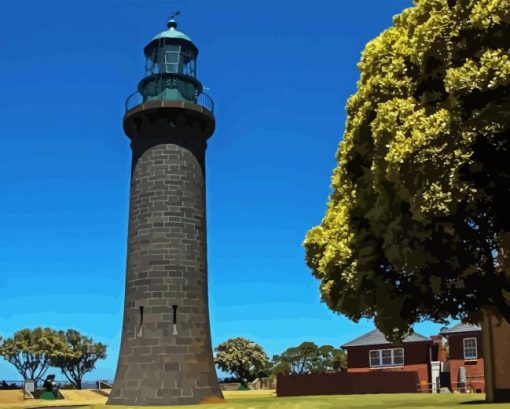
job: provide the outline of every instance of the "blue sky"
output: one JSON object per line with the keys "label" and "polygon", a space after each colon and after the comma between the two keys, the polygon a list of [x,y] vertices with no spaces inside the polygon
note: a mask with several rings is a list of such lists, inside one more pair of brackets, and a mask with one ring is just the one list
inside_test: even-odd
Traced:
{"label": "blue sky", "polygon": [[[365,43],[389,26],[393,15],[412,5],[410,0],[338,1],[220,1],[0,2],[0,81],[2,158],[0,168],[0,335],[6,337],[22,327],[49,326],[59,329],[74,328],[108,345],[108,359],[99,363],[89,379],[113,379],[118,355],[123,306],[131,148],[122,128],[125,98],[134,91],[144,72],[143,46],[164,27],[170,11],[180,8],[179,29],[188,34],[199,48],[198,75],[215,101],[217,126],[207,151],[207,192],[210,314],[213,346],[231,337],[244,336],[262,345],[270,356],[307,340],[322,344],[339,345],[373,328],[371,321],[356,324],[328,310],[319,298],[318,285],[304,262],[303,238],[307,230],[322,221],[337,147],[343,132],[346,100],[354,91],[359,74],[356,66]],[[0,358],[0,379],[20,379],[16,371]],[[415,329],[425,335],[436,334],[441,325],[421,323]]]}

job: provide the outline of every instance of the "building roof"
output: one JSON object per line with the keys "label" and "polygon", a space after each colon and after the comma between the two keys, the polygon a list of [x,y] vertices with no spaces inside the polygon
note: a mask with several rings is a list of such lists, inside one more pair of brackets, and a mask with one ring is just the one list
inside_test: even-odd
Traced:
{"label": "building roof", "polygon": [[[341,346],[342,348],[346,347],[361,346],[375,345],[386,344],[392,344],[385,337],[383,333],[377,329],[374,330],[359,337]],[[413,333],[403,339],[403,343],[416,342],[430,341],[430,339],[424,336],[417,333]]]}
{"label": "building roof", "polygon": [[440,331],[441,336],[442,335],[448,335],[457,333],[472,332],[476,332],[481,331],[481,327],[473,324],[460,323],[456,325],[449,329],[447,328]]}

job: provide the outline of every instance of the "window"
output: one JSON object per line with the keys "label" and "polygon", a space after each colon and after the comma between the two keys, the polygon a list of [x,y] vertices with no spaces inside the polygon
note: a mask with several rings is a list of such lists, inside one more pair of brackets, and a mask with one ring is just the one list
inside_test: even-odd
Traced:
{"label": "window", "polygon": [[464,355],[464,359],[476,359],[478,358],[477,353],[477,342],[476,338],[464,338],[463,341]]}
{"label": "window", "polygon": [[179,61],[179,51],[165,51],[165,64],[177,64]]}
{"label": "window", "polygon": [[393,349],[393,363],[396,365],[403,365],[404,363],[403,348]]}
{"label": "window", "polygon": [[382,355],[382,365],[391,365],[392,363],[392,350],[383,350],[381,351]]}
{"label": "window", "polygon": [[176,73],[178,72],[179,60],[179,51],[165,51],[165,72],[168,73]]}
{"label": "window", "polygon": [[379,352],[381,352],[376,350],[374,351],[370,351],[370,366],[380,366],[380,356]]}
{"label": "window", "polygon": [[396,366],[404,364],[404,352],[403,348],[396,348],[392,349],[373,350],[369,351],[369,355],[370,367]]}
{"label": "window", "polygon": [[143,334],[143,318],[144,308],[143,306],[139,306],[139,330],[137,334],[137,337],[141,337]]}
{"label": "window", "polygon": [[196,75],[196,71],[195,67],[196,63],[196,57],[192,51],[188,49],[184,48],[181,50],[181,54],[184,66],[183,67],[183,74],[191,77],[195,77]]}

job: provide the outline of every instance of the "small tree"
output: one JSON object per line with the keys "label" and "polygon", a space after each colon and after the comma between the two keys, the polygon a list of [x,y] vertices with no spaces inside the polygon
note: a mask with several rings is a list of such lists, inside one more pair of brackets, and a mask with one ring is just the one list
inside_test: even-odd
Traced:
{"label": "small tree", "polygon": [[276,376],[280,374],[290,374],[292,371],[290,363],[281,359],[281,355],[274,355],[272,359],[272,367],[271,374],[272,376]]}
{"label": "small tree", "polygon": [[64,353],[51,358],[51,365],[60,368],[62,372],[65,376],[77,389],[81,389],[83,376],[94,369],[97,361],[106,358],[106,345],[99,343],[94,343],[92,339],[81,334],[77,330],[68,329],[65,334],[61,333],[65,341],[65,346]]}
{"label": "small tree", "polygon": [[300,346],[288,348],[280,355],[275,355],[273,358],[275,368],[275,372],[297,374],[310,373],[312,369],[314,360],[317,360],[318,352],[318,348],[316,344],[312,342],[303,342]]}
{"label": "small tree", "polygon": [[261,346],[245,338],[237,337],[226,341],[218,345],[215,349],[216,352],[214,360],[217,366],[222,370],[231,373],[244,387],[249,382],[254,380],[260,372],[267,366],[269,359]]}
{"label": "small tree", "polygon": [[313,363],[315,364],[312,370],[312,372],[322,373],[326,372],[339,371],[347,367],[347,358],[345,350],[335,348],[330,345],[324,345],[319,347],[318,348],[317,360]]}
{"label": "small tree", "polygon": [[345,352],[330,345],[319,346],[312,342],[303,342],[300,346],[288,348],[280,355],[273,356],[273,374],[283,373],[292,374],[315,373],[322,373],[330,371],[337,371],[346,366]]}
{"label": "small tree", "polygon": [[61,354],[65,347],[63,340],[58,332],[50,328],[44,328],[38,327],[34,329],[23,329],[15,332],[12,338],[5,339],[0,345],[0,355],[6,360],[14,366],[25,380],[35,380],[36,382],[42,378],[51,364],[51,358]]}
{"label": "small tree", "polygon": [[332,362],[332,366],[333,370],[338,371],[345,370],[347,367],[347,353],[345,350],[338,348],[340,349],[336,349],[333,351]]}

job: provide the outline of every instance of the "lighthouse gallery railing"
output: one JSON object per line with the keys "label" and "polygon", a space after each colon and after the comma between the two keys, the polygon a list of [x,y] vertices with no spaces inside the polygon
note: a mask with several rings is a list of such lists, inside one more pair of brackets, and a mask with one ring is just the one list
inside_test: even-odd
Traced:
{"label": "lighthouse gallery railing", "polygon": [[[203,92],[201,94],[191,100],[183,99],[185,101],[197,104],[202,106],[207,109],[214,114],[214,102],[210,96]],[[144,97],[139,91],[135,91],[135,92],[128,96],[125,103],[125,110],[126,112],[141,104],[145,102]],[[173,101],[176,99],[167,99]],[[166,100],[165,98],[160,100]]]}

